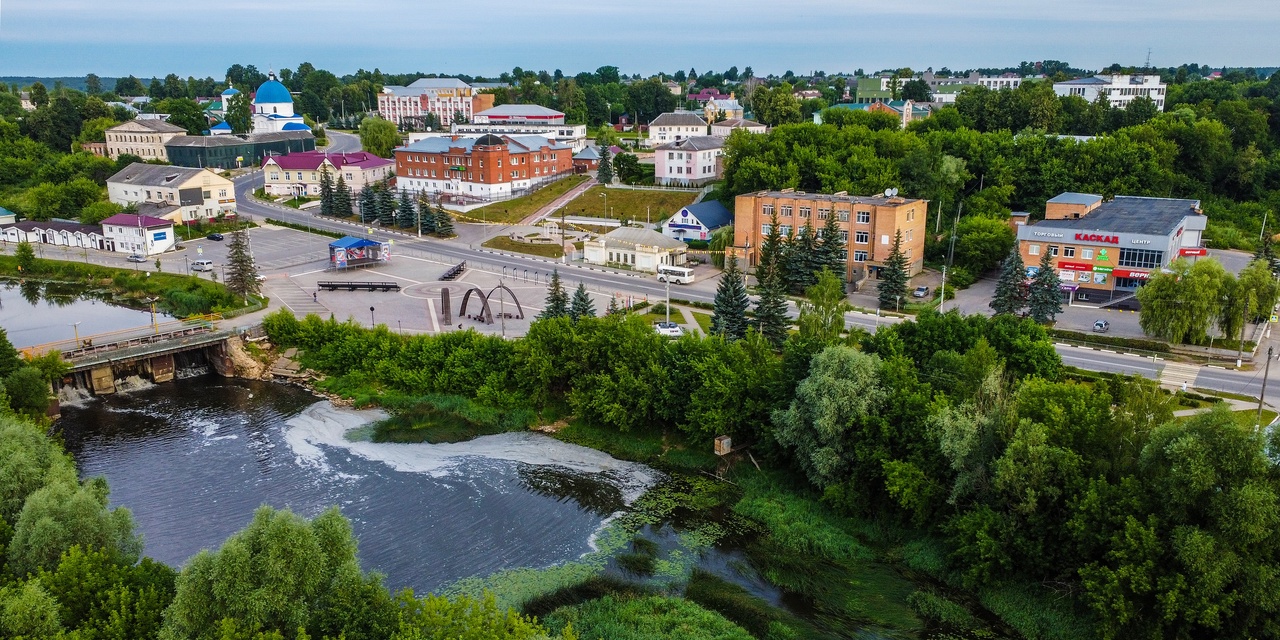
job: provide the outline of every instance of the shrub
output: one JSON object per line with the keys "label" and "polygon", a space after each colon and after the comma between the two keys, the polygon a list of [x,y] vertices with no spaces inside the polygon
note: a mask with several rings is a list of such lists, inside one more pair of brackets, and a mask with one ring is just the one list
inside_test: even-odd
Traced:
{"label": "shrub", "polygon": [[907,598],[907,604],[923,618],[941,625],[957,630],[969,630],[978,626],[978,621],[963,607],[947,599],[927,591],[916,591]]}

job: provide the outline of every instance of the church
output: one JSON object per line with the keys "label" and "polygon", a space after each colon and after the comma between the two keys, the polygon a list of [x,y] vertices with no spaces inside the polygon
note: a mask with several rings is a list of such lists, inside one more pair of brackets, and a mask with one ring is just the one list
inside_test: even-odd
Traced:
{"label": "church", "polygon": [[[252,98],[252,134],[274,133],[285,131],[310,131],[310,127],[305,124],[302,115],[294,112],[293,99],[289,91],[276,77],[274,73],[270,73],[267,81],[258,87]],[[224,121],[210,129],[210,135],[232,134],[232,128]],[[235,90],[230,88],[223,96],[223,108],[225,113],[226,105],[225,101],[229,99],[227,93]]]}

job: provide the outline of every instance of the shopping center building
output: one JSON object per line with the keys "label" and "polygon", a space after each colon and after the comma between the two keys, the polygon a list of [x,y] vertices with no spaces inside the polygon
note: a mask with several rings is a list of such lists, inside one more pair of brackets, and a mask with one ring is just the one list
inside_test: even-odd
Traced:
{"label": "shopping center building", "polygon": [[1197,200],[1120,196],[1107,201],[1097,194],[1064,193],[1048,201],[1044,220],[1017,227],[1017,241],[1029,276],[1035,276],[1045,252],[1049,254],[1061,280],[1063,290],[1102,300],[1133,292],[1154,273],[1179,257],[1207,255],[1202,239],[1207,220]]}

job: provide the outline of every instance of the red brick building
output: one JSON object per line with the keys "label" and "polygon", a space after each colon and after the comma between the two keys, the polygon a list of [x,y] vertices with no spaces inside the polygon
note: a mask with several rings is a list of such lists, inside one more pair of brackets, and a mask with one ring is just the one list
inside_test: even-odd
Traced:
{"label": "red brick building", "polygon": [[479,200],[490,200],[517,195],[539,185],[573,173],[573,152],[570,146],[532,135],[501,136],[485,135],[477,137],[442,136],[426,138],[395,150],[397,182],[400,188],[416,193],[427,193],[434,196],[451,196]]}

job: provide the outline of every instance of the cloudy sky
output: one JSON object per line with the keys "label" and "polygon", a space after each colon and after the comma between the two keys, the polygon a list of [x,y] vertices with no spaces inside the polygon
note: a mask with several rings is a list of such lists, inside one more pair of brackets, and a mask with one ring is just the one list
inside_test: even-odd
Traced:
{"label": "cloudy sky", "polygon": [[1214,65],[1271,66],[1280,64],[1280,15],[1273,0],[916,0],[907,4],[855,0],[740,0],[725,2],[582,0],[464,0],[459,2],[295,0],[195,2],[190,0],[0,0],[0,76],[157,75],[170,74],[221,77],[232,63],[255,64],[259,69],[293,67],[306,60],[341,75],[362,68],[396,72],[413,71],[494,75],[514,67],[575,72],[611,63],[630,73],[752,66],[757,74],[824,70],[828,72],[908,66],[918,69],[1016,65],[1021,60],[1060,59],[1088,69],[1116,63],[1142,64],[1150,48],[1152,63],[1161,67],[1189,62]]}

